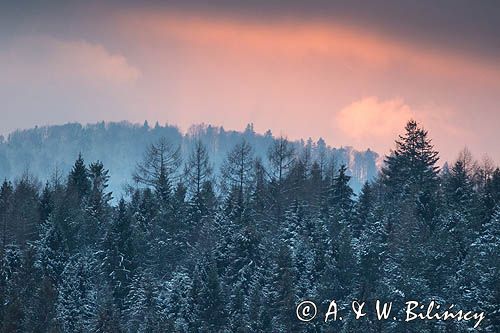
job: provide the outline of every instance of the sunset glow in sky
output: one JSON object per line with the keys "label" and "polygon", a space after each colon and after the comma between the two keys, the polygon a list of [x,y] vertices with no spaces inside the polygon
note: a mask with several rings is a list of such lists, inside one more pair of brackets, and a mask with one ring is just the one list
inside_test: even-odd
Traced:
{"label": "sunset glow in sky", "polygon": [[322,137],[332,146],[350,145],[360,149],[371,148],[385,155],[409,118],[414,118],[427,128],[444,160],[452,160],[466,144],[477,158],[488,153],[498,164],[500,157],[498,125],[500,121],[500,42],[499,5],[494,2],[484,2],[471,9],[466,1],[443,1],[438,8],[433,2],[391,1],[387,0],[365,5],[356,1],[267,2],[238,5],[224,1],[215,1],[210,8],[197,1],[169,2],[168,6],[151,3],[147,5],[89,3],[85,5],[53,4],[42,7],[6,7],[0,10],[0,96],[2,101],[0,133],[6,134],[14,129],[73,121],[92,122],[103,120],[156,121],[178,125],[185,130],[192,124],[207,123],[241,130],[251,121],[260,133],[268,129],[293,139]]}

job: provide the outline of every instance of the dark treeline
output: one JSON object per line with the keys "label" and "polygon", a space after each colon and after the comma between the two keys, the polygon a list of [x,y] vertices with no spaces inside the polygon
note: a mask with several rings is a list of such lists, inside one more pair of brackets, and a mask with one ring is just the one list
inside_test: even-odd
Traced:
{"label": "dark treeline", "polygon": [[478,165],[465,150],[453,165],[438,169],[438,159],[425,130],[410,120],[376,180],[365,184],[359,196],[354,195],[346,167],[341,165],[332,172],[322,169],[319,161],[282,138],[272,141],[264,160],[255,157],[254,147],[244,140],[236,142],[216,171],[206,146],[200,141],[195,142],[188,154],[182,154],[179,145],[163,139],[149,145],[142,162],[137,165],[126,198],[113,200],[107,185],[110,173],[101,162],[86,164],[82,156],[78,157],[67,177],[54,177],[44,185],[26,175],[12,183],[6,179],[0,190],[1,255],[0,278],[0,331],[5,332],[425,332],[468,332],[474,323],[463,321],[377,321],[371,312],[359,321],[348,315],[342,321],[324,323],[322,317],[305,324],[296,319],[295,307],[302,299],[314,300],[322,310],[334,298],[343,309],[356,299],[374,303],[375,299],[395,302],[396,316],[403,318],[404,301],[411,300],[455,305],[456,309],[479,310],[487,314],[479,329],[496,333],[500,327],[499,300],[500,170],[488,164]]}

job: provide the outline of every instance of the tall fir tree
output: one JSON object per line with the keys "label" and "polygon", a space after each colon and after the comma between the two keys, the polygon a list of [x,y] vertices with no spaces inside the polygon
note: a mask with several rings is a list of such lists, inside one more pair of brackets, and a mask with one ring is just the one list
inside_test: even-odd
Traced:
{"label": "tall fir tree", "polygon": [[78,157],[73,166],[68,178],[68,189],[71,194],[75,195],[79,202],[89,194],[91,189],[91,183],[88,177],[89,176],[87,167],[86,166],[81,152]]}

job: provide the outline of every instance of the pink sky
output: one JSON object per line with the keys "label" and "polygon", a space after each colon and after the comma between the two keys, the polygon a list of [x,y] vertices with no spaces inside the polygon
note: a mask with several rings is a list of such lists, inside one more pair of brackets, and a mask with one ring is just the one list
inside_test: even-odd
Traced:
{"label": "pink sky", "polygon": [[478,53],[461,51],[439,43],[405,39],[351,22],[290,17],[251,17],[234,14],[216,14],[200,11],[134,9],[114,10],[94,29],[84,24],[74,36],[31,32],[13,36],[0,51],[0,71],[7,74],[0,79],[5,104],[0,132],[36,125],[71,121],[128,120],[142,123],[144,119],[179,125],[183,130],[195,123],[210,123],[232,129],[243,129],[247,123],[253,122],[257,131],[271,130],[276,134],[284,134],[292,138],[322,137],[333,146],[350,145],[360,149],[371,148],[385,155],[409,118],[415,118],[427,128],[443,159],[452,160],[465,145],[478,157],[487,153],[499,163],[500,151],[497,145],[500,115],[497,99],[500,94],[500,67],[498,62]]}

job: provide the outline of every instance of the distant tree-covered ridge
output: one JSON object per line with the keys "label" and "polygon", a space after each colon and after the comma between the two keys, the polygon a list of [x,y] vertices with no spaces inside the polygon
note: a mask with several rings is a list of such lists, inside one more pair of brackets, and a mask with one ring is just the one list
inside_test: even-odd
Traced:
{"label": "distant tree-covered ridge", "polygon": [[[185,161],[196,141],[201,140],[217,173],[227,153],[244,138],[253,148],[255,153],[267,164],[266,153],[276,138],[269,131],[263,135],[255,133],[251,124],[242,132],[227,131],[222,128],[208,125],[193,125],[184,135],[177,127],[166,125],[149,126],[146,121],[142,126],[125,122],[102,123],[83,125],[76,123],[54,126],[48,126],[16,131],[4,138],[0,137],[0,177],[17,178],[27,171],[40,179],[48,179],[56,174],[62,175],[69,171],[75,158],[80,152],[88,160],[100,160],[112,171],[109,181],[109,187],[115,193],[122,193],[123,185],[129,181],[137,163],[141,160],[145,147],[161,138],[165,138],[174,145],[180,145],[181,158]],[[300,154],[310,154],[309,158],[321,160],[321,168],[336,168],[345,163],[352,178],[350,184],[357,193],[365,181],[371,180],[376,176],[378,155],[372,151],[357,151],[351,147],[331,148],[320,138],[316,143],[311,140],[293,142],[289,144]]]}
{"label": "distant tree-covered ridge", "polygon": [[[209,149],[201,139],[194,140],[185,153],[180,142],[162,137],[144,146],[142,155],[129,176],[130,182],[123,196],[111,193],[109,183],[114,171],[101,161],[88,160],[84,154],[78,154],[68,172],[41,181],[26,173],[18,179],[5,179],[0,185],[0,332],[333,332],[419,332],[426,333],[471,332],[475,322],[468,320],[432,320],[404,321],[404,303],[410,299],[425,303],[435,301],[443,307],[453,304],[456,310],[485,312],[478,331],[496,333],[500,327],[500,169],[488,163],[477,163],[465,149],[453,164],[438,168],[438,156],[426,131],[414,121],[409,121],[376,178],[366,183],[357,197],[350,185],[351,177],[345,164],[323,164],[321,154],[313,155],[306,149],[283,138],[272,139],[262,156],[257,155],[255,146],[240,133],[216,166]],[[347,314],[343,320],[302,322],[296,316],[296,306],[304,300],[314,301],[323,313],[329,300],[335,300],[342,309],[348,308],[352,299],[374,304],[375,300],[392,301],[394,309],[389,320],[377,320],[373,311],[358,320]]]}

